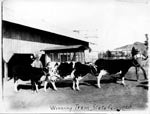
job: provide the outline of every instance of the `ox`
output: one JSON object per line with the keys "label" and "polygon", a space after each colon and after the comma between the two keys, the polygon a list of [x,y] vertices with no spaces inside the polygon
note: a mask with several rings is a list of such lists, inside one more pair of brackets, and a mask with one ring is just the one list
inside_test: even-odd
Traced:
{"label": "ox", "polygon": [[56,63],[57,65],[54,65],[55,68],[52,68],[56,70],[51,70],[49,74],[50,74],[48,80],[45,81],[44,88],[45,92],[47,90],[46,87],[47,89],[47,84],[50,82],[52,85],[55,91],[56,89],[57,91],[56,85],[55,87],[55,83],[58,78],[64,80],[70,79],[73,80],[73,87],[72,87],[75,91],[76,87],[78,91],[79,89],[79,80],[81,80],[83,76],[84,76],[88,73],[90,73],[94,75],[96,74],[96,69],[93,65],[89,65],[81,64],[80,62],[74,63],[73,62],[69,63],[65,62],[66,63],[61,63],[58,65],[58,63]]}
{"label": "ox", "polygon": [[59,79],[64,80],[70,78],[70,76],[73,70],[73,65],[74,67],[73,62],[67,63],[69,62],[61,63],[55,62],[51,62],[50,64],[49,62],[47,66],[49,70],[49,75],[48,76],[45,80],[44,86],[44,90],[47,91],[47,84],[50,83],[52,84],[54,90],[57,90],[57,88],[55,84],[55,82]]}
{"label": "ox", "polygon": [[95,64],[97,67],[97,71],[99,74],[97,77],[97,84],[99,88],[101,88],[100,81],[102,77],[103,76],[107,74],[114,74],[119,73],[120,75],[121,80],[122,78],[122,84],[125,85],[124,79],[125,75],[128,71],[130,67],[134,66],[135,68],[138,64],[138,62],[134,59],[122,59],[112,60],[98,59],[95,63]]}
{"label": "ox", "polygon": [[15,67],[14,65],[12,72],[13,72],[14,82],[15,91],[18,91],[17,87],[18,85],[18,81],[19,79],[23,81],[29,81],[29,80],[31,81],[32,89],[36,90],[37,93],[38,91],[38,85],[41,78],[41,77],[45,75],[46,76],[48,72],[49,71],[45,68],[35,68],[30,65],[16,65]]}
{"label": "ox", "polygon": [[72,73],[73,77],[73,90],[77,90],[75,89],[80,90],[79,86],[79,82],[82,78],[83,80],[83,77],[87,75],[89,73],[95,76],[96,74],[97,76],[97,70],[95,66],[96,65],[90,64],[83,64],[79,62],[78,61],[75,65],[74,69]]}

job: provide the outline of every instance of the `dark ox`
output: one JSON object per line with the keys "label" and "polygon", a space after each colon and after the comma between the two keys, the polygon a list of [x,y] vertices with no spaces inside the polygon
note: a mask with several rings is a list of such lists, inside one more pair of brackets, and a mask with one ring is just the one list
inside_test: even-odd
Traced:
{"label": "dark ox", "polygon": [[112,60],[98,59],[95,63],[95,64],[97,67],[97,71],[99,75],[97,77],[97,84],[99,88],[101,88],[100,81],[102,77],[103,76],[107,74],[114,74],[119,73],[120,75],[121,80],[122,78],[122,84],[125,85],[124,79],[125,75],[128,71],[130,67],[134,66],[135,68],[138,64],[137,61],[134,59],[126,59]]}
{"label": "dark ox", "polygon": [[22,80],[23,81],[29,81],[29,80],[31,81],[32,89],[36,90],[37,93],[38,91],[38,85],[41,78],[41,77],[45,75],[45,77],[48,72],[49,71],[45,68],[36,68],[32,67],[29,63],[29,65],[18,65],[14,66],[12,71],[13,73],[14,80],[15,86],[15,91],[18,91],[17,87],[18,83],[18,79]]}

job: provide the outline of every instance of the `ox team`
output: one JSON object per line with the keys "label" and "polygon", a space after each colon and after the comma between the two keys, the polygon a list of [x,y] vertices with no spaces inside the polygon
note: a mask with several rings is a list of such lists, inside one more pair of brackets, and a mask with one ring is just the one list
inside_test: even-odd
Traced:
{"label": "ox team", "polygon": [[[112,60],[100,59],[96,60],[94,64],[83,64],[79,62],[66,62],[62,63],[54,62],[50,62],[45,66],[47,67],[41,68],[42,64],[38,61],[39,64],[34,64],[35,60],[32,64],[24,65],[18,65],[13,68],[13,74],[15,85],[15,89],[17,92],[17,80],[20,79],[24,81],[29,80],[31,80],[31,82],[33,89],[35,86],[35,90],[38,91],[38,83],[39,85],[41,81],[44,82],[44,90],[47,91],[47,84],[50,83],[52,84],[54,90],[57,90],[55,83],[57,80],[62,79],[64,80],[69,78],[72,79],[73,83],[72,86],[73,90],[80,90],[79,85],[80,80],[84,77],[89,73],[97,77],[97,84],[98,88],[101,88],[101,84],[100,83],[102,76],[104,76],[107,74],[120,74],[121,81],[123,85],[125,85],[124,78],[125,78],[125,74],[128,72],[129,68],[133,66],[135,67],[139,66],[139,64],[136,59],[132,58],[133,59],[122,59]],[[147,77],[144,78],[147,79]]]}

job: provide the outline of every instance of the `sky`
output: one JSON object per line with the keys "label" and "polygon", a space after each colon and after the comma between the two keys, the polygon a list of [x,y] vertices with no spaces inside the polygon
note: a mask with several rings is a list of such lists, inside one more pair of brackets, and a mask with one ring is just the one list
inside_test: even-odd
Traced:
{"label": "sky", "polygon": [[16,15],[16,18],[23,18],[26,20],[30,20],[31,23],[35,23],[40,24],[40,22],[43,22],[50,26],[54,26],[60,28],[73,31],[75,30],[79,30],[81,35],[87,34],[87,36],[96,36],[96,38],[91,38],[92,41],[95,42],[98,50],[111,50],[115,48],[136,42],[136,41],[143,42],[146,40],[145,35],[147,32],[150,36],[150,4],[149,0],[4,0],[3,5],[4,3],[3,9],[4,7],[4,14],[6,9],[11,11],[12,13]]}

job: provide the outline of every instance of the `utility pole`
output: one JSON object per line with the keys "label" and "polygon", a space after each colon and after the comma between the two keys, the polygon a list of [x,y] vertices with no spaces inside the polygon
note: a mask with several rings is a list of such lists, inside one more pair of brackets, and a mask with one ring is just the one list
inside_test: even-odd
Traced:
{"label": "utility pole", "polygon": [[148,34],[145,34],[146,40],[144,44],[145,44],[147,51],[148,49],[148,42],[149,44],[148,39]]}
{"label": "utility pole", "polygon": [[1,42],[0,45],[1,46],[0,53],[1,54],[0,59],[0,65],[1,69],[0,74],[0,108],[1,106],[0,112],[4,112],[5,108],[4,103],[4,82],[3,78],[4,74],[3,61],[3,36],[2,31],[3,33],[2,29],[2,25],[3,15],[3,1],[1,1],[0,4],[1,8],[0,9],[1,14],[0,19],[1,20],[0,23],[1,27],[0,28],[1,33],[0,37],[1,35],[0,42]]}

